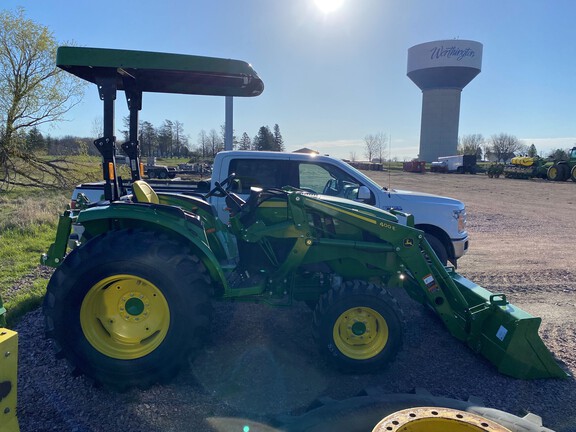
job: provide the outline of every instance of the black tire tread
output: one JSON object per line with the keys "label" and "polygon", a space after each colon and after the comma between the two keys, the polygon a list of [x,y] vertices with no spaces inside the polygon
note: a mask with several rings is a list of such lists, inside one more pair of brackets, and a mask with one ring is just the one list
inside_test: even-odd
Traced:
{"label": "black tire tread", "polygon": [[345,281],[339,286],[333,288],[322,295],[319,300],[313,316],[313,326],[312,333],[314,338],[318,344],[322,345],[322,339],[321,330],[323,323],[323,318],[328,312],[331,307],[341,300],[354,296],[367,296],[372,297],[377,301],[382,301],[388,305],[395,313],[399,321],[399,338],[397,342],[397,346],[392,347],[391,353],[387,358],[385,363],[376,363],[359,367],[338,362],[323,349],[322,350],[324,356],[339,369],[343,372],[356,373],[370,373],[382,368],[393,361],[402,347],[402,337],[404,325],[403,313],[397,301],[385,288],[361,280]]}
{"label": "black tire tread", "polygon": [[[43,305],[46,338],[52,339],[57,358],[65,358],[69,364],[73,374],[85,374],[97,385],[102,384],[115,390],[124,391],[131,387],[147,388],[158,382],[168,382],[188,361],[188,356],[205,343],[213,315],[211,300],[213,290],[206,270],[200,259],[191,253],[190,248],[165,234],[137,229],[124,229],[126,230],[111,231],[91,239],[80,247],[72,251],[54,273],[49,283]],[[178,278],[178,286],[184,289],[194,286],[185,293],[177,295],[186,297],[188,316],[186,316],[187,340],[179,346],[177,352],[171,353],[164,367],[146,377],[142,375],[135,377],[110,379],[104,375],[98,375],[94,366],[88,367],[80,362],[78,354],[74,352],[66,338],[65,323],[61,322],[66,297],[73,291],[74,281],[81,280],[86,264],[110,255],[113,259],[129,261],[131,257],[149,256],[163,264],[157,266],[159,273],[171,268]]]}

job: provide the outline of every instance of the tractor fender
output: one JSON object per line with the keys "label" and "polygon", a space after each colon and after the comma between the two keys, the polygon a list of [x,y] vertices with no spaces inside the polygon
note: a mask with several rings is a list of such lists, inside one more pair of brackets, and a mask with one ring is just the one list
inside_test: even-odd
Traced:
{"label": "tractor fender", "polygon": [[297,416],[281,415],[274,419],[274,426],[285,432],[305,431],[310,432],[329,432],[337,430],[345,430],[349,432],[358,432],[373,431],[379,422],[389,416],[399,415],[403,410],[419,407],[428,407],[447,408],[468,413],[474,416],[479,416],[507,429],[512,432],[554,432],[543,426],[541,417],[531,413],[521,417],[496,409],[485,407],[479,399],[472,397],[465,401],[446,397],[435,396],[424,389],[415,389],[410,393],[389,393],[380,388],[370,388],[364,390],[356,396],[341,400],[326,398],[320,399],[312,404],[304,414]]}
{"label": "tractor fender", "polygon": [[158,204],[136,204],[114,203],[107,206],[100,206],[87,209],[80,212],[76,222],[84,227],[83,237],[88,239],[113,229],[138,228],[152,230],[159,230],[189,246],[192,250],[203,262],[208,271],[217,295],[221,294],[226,288],[226,279],[218,260],[209,246],[205,231],[199,219],[177,207]]}

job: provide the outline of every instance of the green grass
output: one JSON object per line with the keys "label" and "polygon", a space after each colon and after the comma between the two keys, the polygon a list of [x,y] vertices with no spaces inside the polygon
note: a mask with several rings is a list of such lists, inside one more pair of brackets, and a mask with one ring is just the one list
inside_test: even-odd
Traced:
{"label": "green grass", "polygon": [[14,190],[9,194],[0,194],[0,204],[2,208],[0,215],[0,294],[8,313],[9,323],[12,323],[25,313],[38,306],[44,294],[47,280],[30,276],[34,273],[38,266],[41,254],[47,251],[49,246],[54,239],[58,214],[62,212],[69,198],[63,193],[54,192],[41,194],[37,191],[21,191],[13,198]]}
{"label": "green grass", "polygon": [[22,315],[38,306],[42,300],[48,279],[35,277],[34,272],[38,266],[41,254],[46,251],[49,245],[54,239],[55,225],[44,223],[31,226],[24,230],[14,229],[4,230],[0,235],[0,290],[5,306],[8,311],[7,316],[9,325],[14,323]]}
{"label": "green grass", "polygon": [[[8,326],[12,325],[25,313],[37,307],[41,303],[47,284],[47,278],[37,277],[41,254],[47,251],[50,244],[54,241],[58,216],[65,208],[69,201],[73,186],[68,190],[48,190],[18,187],[0,191],[0,295],[7,311]],[[99,158],[74,157],[69,159],[77,171],[71,176],[75,179],[97,179],[96,174],[99,170]]]}

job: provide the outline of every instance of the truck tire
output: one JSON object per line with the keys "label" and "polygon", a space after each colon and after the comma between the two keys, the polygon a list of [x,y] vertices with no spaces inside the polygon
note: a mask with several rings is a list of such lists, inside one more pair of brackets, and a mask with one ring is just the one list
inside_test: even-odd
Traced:
{"label": "truck tire", "polygon": [[573,182],[576,182],[576,164],[572,167],[571,172],[571,173],[570,177]]}
{"label": "truck tire", "polygon": [[54,273],[48,285],[43,307],[47,337],[54,340],[58,358],[67,358],[75,374],[84,374],[98,383],[120,391],[133,387],[146,388],[158,382],[167,382],[187,363],[189,355],[203,344],[209,329],[213,313],[210,301],[211,285],[202,262],[182,244],[162,234],[140,230],[127,229],[114,231],[95,237],[70,253]]}
{"label": "truck tire", "polygon": [[162,170],[161,170],[159,171],[158,172],[158,178],[161,179],[167,179],[168,177],[168,173],[166,171]]}
{"label": "truck tire", "polygon": [[448,261],[448,253],[445,246],[441,241],[431,233],[425,233],[425,237],[428,242],[436,254],[438,258],[443,265],[447,265]]}
{"label": "truck tire", "polygon": [[346,281],[339,287],[330,290],[321,296],[314,312],[313,327],[313,334],[321,352],[330,363],[344,372],[357,373],[368,373],[379,369],[392,361],[402,346],[403,341],[402,314],[397,302],[386,290],[364,281]]}

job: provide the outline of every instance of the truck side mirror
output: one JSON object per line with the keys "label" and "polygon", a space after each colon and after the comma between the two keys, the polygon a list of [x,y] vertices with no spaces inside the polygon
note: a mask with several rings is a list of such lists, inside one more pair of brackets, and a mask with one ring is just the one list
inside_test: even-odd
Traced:
{"label": "truck side mirror", "polygon": [[357,199],[362,201],[371,199],[371,193],[368,187],[364,186],[360,186],[358,190]]}

